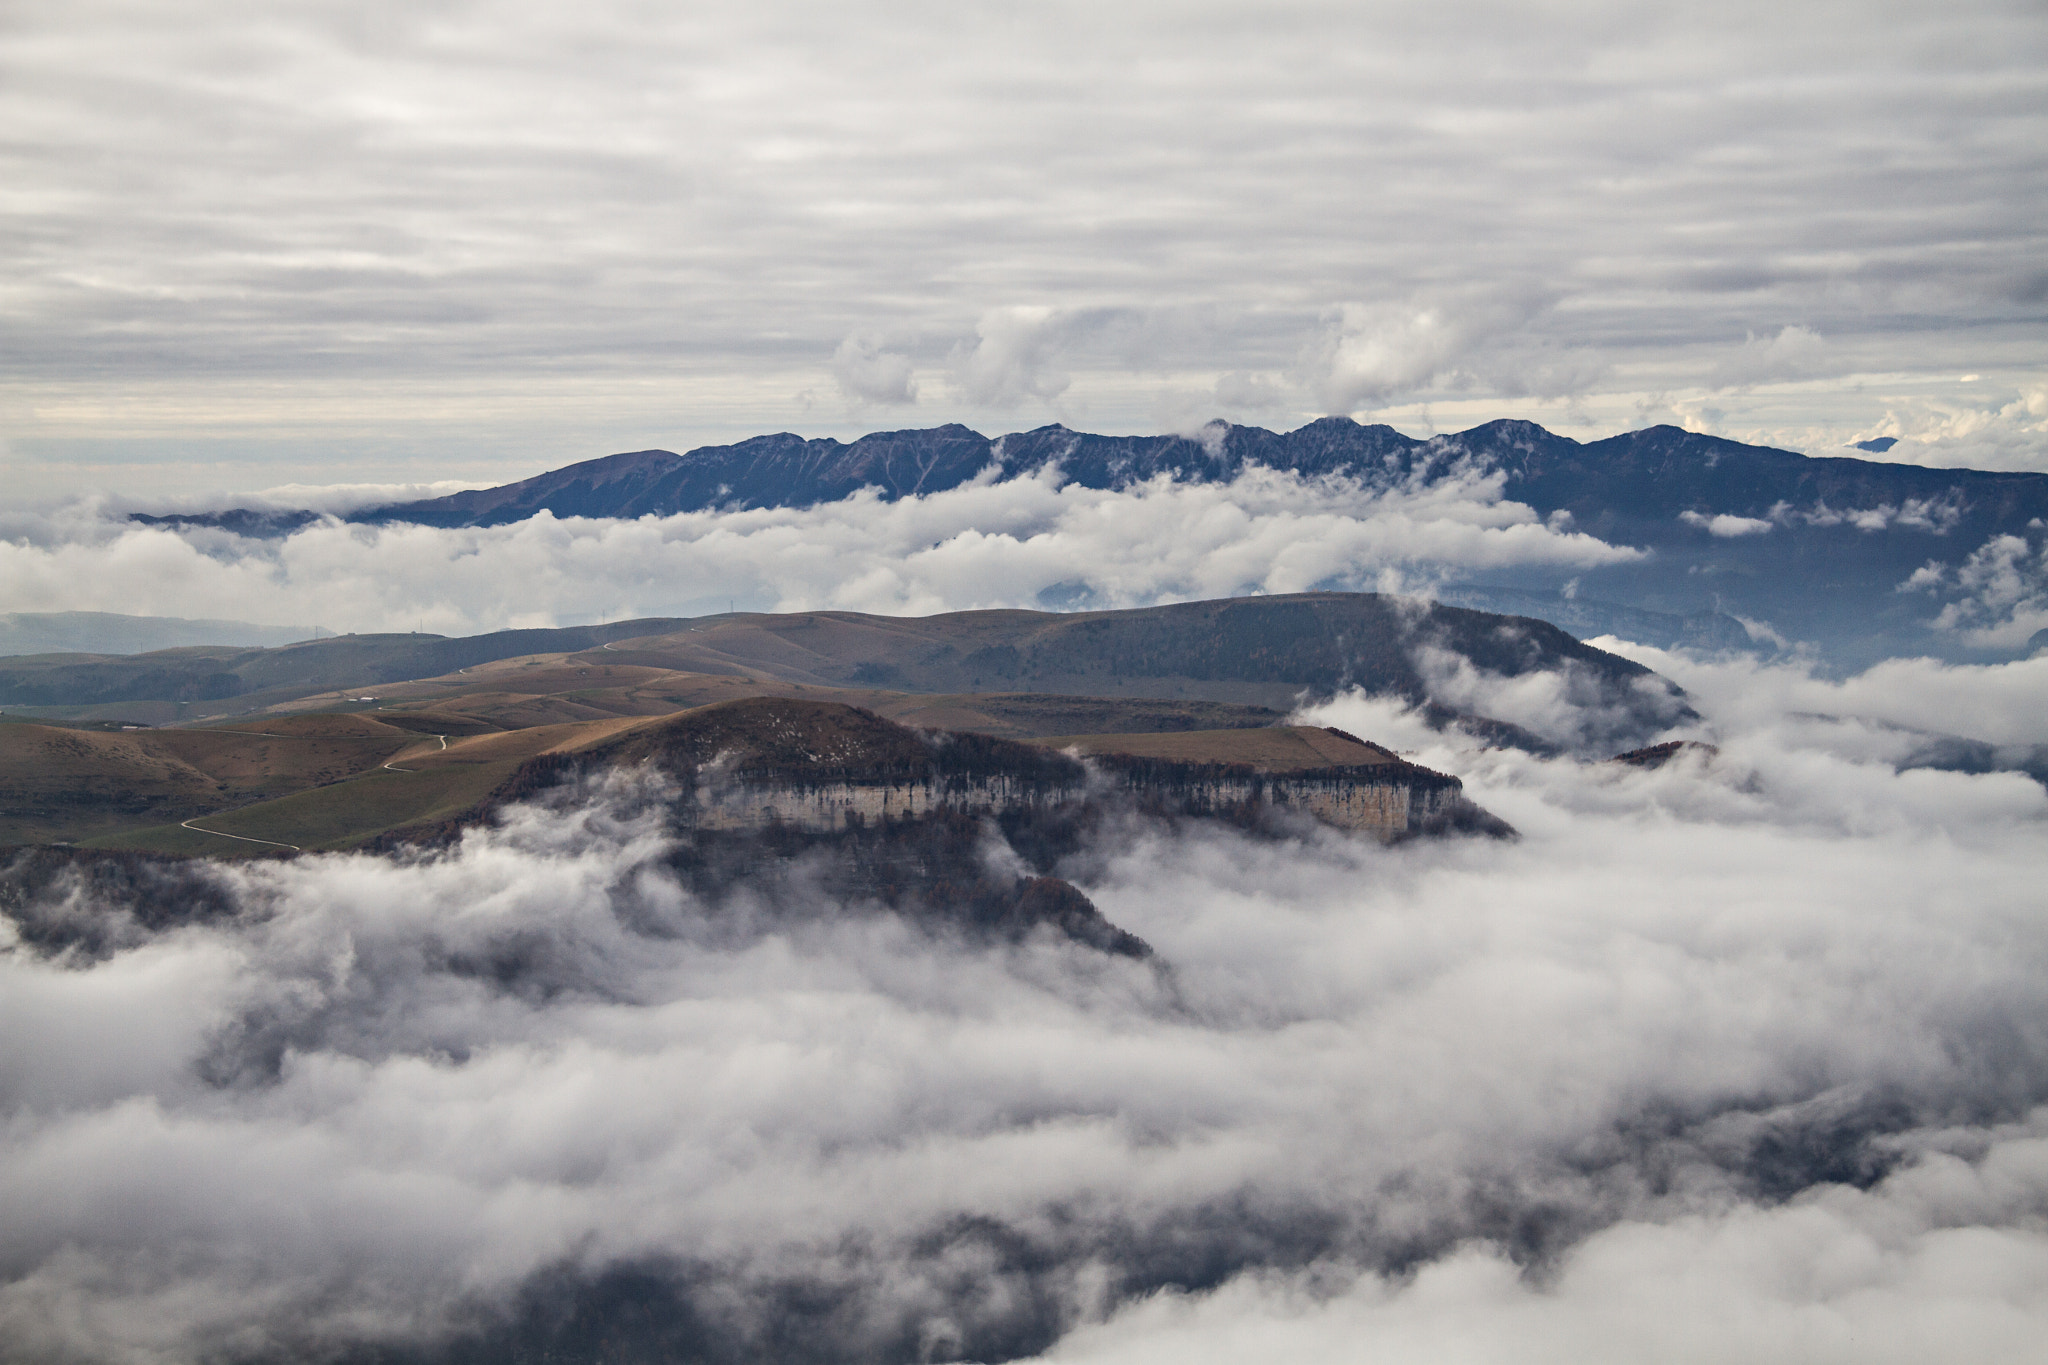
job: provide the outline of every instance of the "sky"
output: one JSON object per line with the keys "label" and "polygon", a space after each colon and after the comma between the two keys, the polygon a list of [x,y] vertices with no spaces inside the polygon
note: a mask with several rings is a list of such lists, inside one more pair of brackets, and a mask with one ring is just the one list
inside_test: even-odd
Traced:
{"label": "sky", "polygon": [[2035,3],[1610,4],[913,4],[138,3],[18,0],[0,25],[0,462],[16,498],[373,483],[496,483],[616,450],[688,447],[781,429],[826,436],[961,420],[991,435],[1055,421],[1098,431],[1179,431],[1216,417],[1279,428],[1342,412],[1421,435],[1516,415],[1583,439],[1662,421],[1817,453],[1881,434],[1901,438],[1888,459],[2048,470],[2048,180],[2048,18]]}

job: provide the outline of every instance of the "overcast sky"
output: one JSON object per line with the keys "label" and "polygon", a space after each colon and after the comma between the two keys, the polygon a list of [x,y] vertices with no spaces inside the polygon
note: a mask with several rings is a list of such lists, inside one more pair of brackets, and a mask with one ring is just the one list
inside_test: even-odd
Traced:
{"label": "overcast sky", "polygon": [[247,3],[16,0],[0,12],[0,457],[17,494],[452,478],[491,483],[615,450],[693,445],[784,428],[818,436],[961,420],[992,434],[1057,420],[1095,431],[1158,431],[1221,416],[1281,428],[1337,411],[1423,433],[1514,415],[1584,438],[1663,420],[1819,452],[1877,433],[1904,437],[1895,458],[2048,469],[2048,188],[2048,18],[2036,0],[1937,4],[1057,4]]}

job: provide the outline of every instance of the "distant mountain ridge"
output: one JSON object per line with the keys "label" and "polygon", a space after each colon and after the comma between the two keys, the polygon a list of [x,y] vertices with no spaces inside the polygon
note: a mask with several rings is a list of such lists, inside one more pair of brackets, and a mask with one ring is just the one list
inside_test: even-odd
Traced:
{"label": "distant mountain ridge", "polygon": [[[1287,433],[1221,423],[1204,435],[1096,436],[1056,424],[992,439],[961,425],[873,433],[850,443],[779,433],[688,451],[644,450],[589,459],[506,485],[357,510],[343,519],[364,524],[407,523],[448,527],[508,524],[538,515],[629,518],[728,507],[800,507],[838,500],[870,486],[889,499],[954,489],[990,469],[1006,479],[1058,465],[1065,478],[1090,488],[1123,488],[1163,474],[1186,481],[1227,481],[1256,466],[1316,477],[1336,474],[1379,487],[1438,478],[1463,470],[1505,473],[1507,495],[1542,512],[1568,510],[1588,529],[1633,519],[1672,520],[1687,512],[1767,518],[1773,508],[1853,510],[1926,503],[1929,515],[1946,515],[1943,499],[1960,495],[1957,516],[1984,515],[2001,522],[2048,513],[2048,474],[1944,469],[1841,457],[1818,457],[1657,426],[1584,444],[1519,419],[1495,421],[1460,433],[1415,439],[1388,427],[1329,416]],[[140,522],[255,527],[265,514],[237,511],[136,517]]]}
{"label": "distant mountain ridge", "polygon": [[[1685,619],[1717,612],[1772,624],[1790,637],[1822,642],[1850,665],[1897,653],[1954,651],[1954,642],[1926,630],[1937,608],[1898,587],[1929,561],[1954,565],[1999,535],[2040,539],[2048,519],[2048,474],[1941,469],[1840,457],[1815,457],[1659,426],[1583,443],[1513,419],[1427,439],[1331,416],[1288,432],[1218,424],[1197,435],[1102,436],[1052,425],[992,439],[961,425],[870,434],[850,443],[780,433],[687,452],[639,451],[593,459],[504,486],[354,512],[351,522],[462,527],[502,526],[536,516],[634,518],[725,508],[811,506],[873,487],[885,500],[941,492],[988,473],[1007,479],[1056,467],[1065,479],[1089,488],[1118,489],[1161,476],[1196,482],[1227,481],[1256,466],[1314,478],[1343,477],[1374,491],[1465,477],[1497,477],[1505,497],[1603,540],[1651,550],[1651,558],[1585,574],[1586,599]],[[233,512],[138,519],[168,526],[211,526],[247,534],[283,534],[314,519],[314,514]],[[1560,571],[1544,568],[1492,572],[1486,587],[1536,593],[1553,600],[1566,584]],[[1048,607],[1099,606],[1083,577]],[[1706,632],[1723,645],[1734,639],[1725,623]]]}

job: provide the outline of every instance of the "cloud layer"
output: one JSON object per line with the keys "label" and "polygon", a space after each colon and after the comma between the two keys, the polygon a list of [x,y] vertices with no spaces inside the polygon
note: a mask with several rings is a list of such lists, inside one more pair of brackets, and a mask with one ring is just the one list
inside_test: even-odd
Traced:
{"label": "cloud layer", "polygon": [[615,449],[688,445],[788,426],[848,435],[881,403],[945,419],[1049,407],[1105,429],[1268,413],[1286,423],[1329,410],[1387,410],[1411,428],[1521,414],[1600,434],[1670,411],[1702,426],[1821,449],[1896,424],[1901,453],[2042,465],[2039,431],[2000,446],[1984,423],[2040,389],[2044,18],[2031,3],[1736,5],[1696,11],[1613,0],[1524,8],[1476,0],[1431,10],[1357,3],[1044,5],[1026,14],[968,8],[937,25],[918,7],[708,4],[674,15],[622,0],[577,6],[440,4],[369,17],[316,0],[268,6],[85,1],[18,8],[0,45],[7,338],[0,434],[41,487],[119,476],[174,488],[199,464],[265,463],[311,481],[514,475]]}
{"label": "cloud layer", "polygon": [[[1452,768],[1522,839],[1383,847],[1330,833],[1267,842],[1202,828],[1122,827],[1069,867],[1109,917],[1152,943],[1160,965],[1108,959],[1059,940],[975,947],[852,905],[765,916],[747,897],[699,901],[665,872],[659,807],[630,786],[524,809],[444,855],[393,861],[338,856],[203,872],[178,891],[194,922],[119,910],[134,892],[59,883],[20,916],[31,939],[0,954],[0,1359],[306,1358],[338,1345],[571,1340],[578,1313],[713,1359],[981,1358],[1044,1351],[1065,1360],[1486,1357],[1511,1340],[1536,1359],[2016,1359],[2037,1344],[2048,1313],[2048,933],[2038,912],[2048,794],[2021,776],[1899,770],[1855,741],[1887,679],[1817,682],[1795,668],[1749,669],[1748,706],[1714,704],[1731,665],[1689,661],[1720,752],[1653,771],[1453,750],[1390,703],[1342,698],[1317,715]],[[1924,704],[1994,714],[2028,667],[1925,668]],[[1795,709],[1832,696],[1837,726]]]}
{"label": "cloud layer", "polygon": [[1424,583],[1441,572],[1522,566],[1589,567],[1628,560],[1638,552],[1544,525],[1526,506],[1501,499],[1497,481],[1455,479],[1373,493],[1354,484],[1254,469],[1230,484],[1186,485],[1163,480],[1119,492],[1060,485],[1054,473],[889,502],[865,495],[814,508],[695,513],[627,521],[538,518],[506,527],[471,530],[318,524],[275,543],[204,531],[174,533],[104,518],[85,506],[46,516],[22,513],[0,523],[0,597],[22,610],[106,610],[172,615],[202,600],[214,614],[267,623],[318,623],[330,630],[433,630],[457,635],[504,627],[724,611],[729,599],[755,610],[849,609],[914,614],[984,607],[1041,605],[1038,594],[1057,587],[1060,605],[1129,606],[1251,592],[1297,592],[1322,583],[1354,588]]}

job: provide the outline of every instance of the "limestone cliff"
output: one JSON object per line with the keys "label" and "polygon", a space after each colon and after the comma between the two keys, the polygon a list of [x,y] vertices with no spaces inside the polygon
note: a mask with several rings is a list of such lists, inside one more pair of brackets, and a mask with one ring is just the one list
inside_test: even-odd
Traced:
{"label": "limestone cliff", "polygon": [[[1063,751],[979,735],[916,731],[849,706],[780,698],[758,698],[701,708],[634,731],[577,757],[581,763],[656,764],[682,781],[678,823],[710,831],[756,830],[779,826],[823,834],[945,814],[995,816],[1051,811],[1081,803],[1124,803],[1156,815],[1252,820],[1285,811],[1390,840],[1450,828],[1504,829],[1465,799],[1459,779],[1403,761],[1386,750],[1334,731],[1225,732],[1213,747],[1225,761],[1207,761],[1202,735],[1175,735],[1169,754],[1141,741],[1157,737],[1085,737]],[[1272,756],[1291,738],[1310,760],[1283,761]]]}

